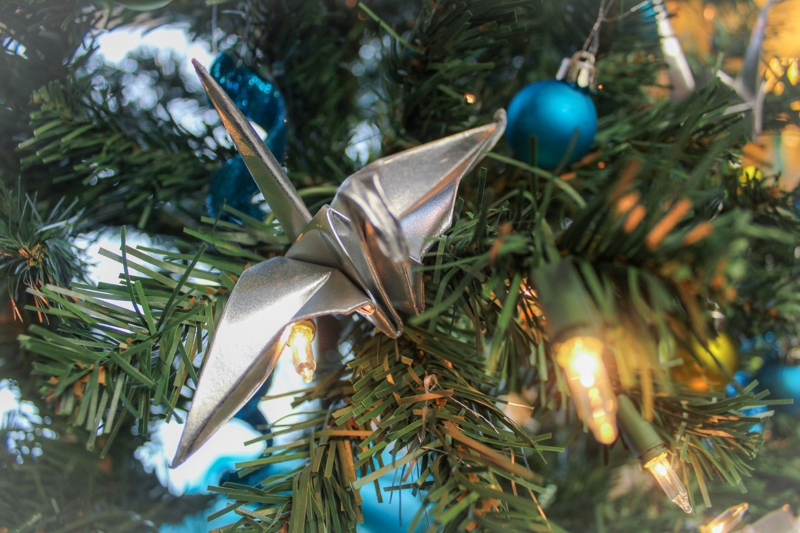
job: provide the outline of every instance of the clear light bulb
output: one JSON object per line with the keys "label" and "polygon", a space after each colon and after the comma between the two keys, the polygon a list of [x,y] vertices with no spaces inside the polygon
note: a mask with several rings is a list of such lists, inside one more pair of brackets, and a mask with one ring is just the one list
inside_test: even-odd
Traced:
{"label": "clear light bulb", "polygon": [[729,508],[700,529],[701,533],[730,533],[742,520],[749,506],[746,502]]}
{"label": "clear light bulb", "polygon": [[313,380],[313,377],[316,366],[312,343],[315,335],[315,329],[312,322],[306,320],[290,325],[291,329],[286,344],[291,350],[294,367],[297,373],[302,376],[304,382],[309,383]]}
{"label": "clear light bulb", "polygon": [[686,489],[673,469],[665,452],[647,462],[645,466],[654,476],[666,495],[687,514],[692,512],[692,508],[688,496]]}
{"label": "clear light bulb", "polygon": [[602,341],[593,337],[581,336],[572,338],[559,346],[557,359],[567,375],[568,384],[579,416],[587,425],[598,441],[604,444],[612,444],[616,439],[618,434],[616,416],[618,406],[616,396],[613,391],[607,371],[601,357],[604,347]]}

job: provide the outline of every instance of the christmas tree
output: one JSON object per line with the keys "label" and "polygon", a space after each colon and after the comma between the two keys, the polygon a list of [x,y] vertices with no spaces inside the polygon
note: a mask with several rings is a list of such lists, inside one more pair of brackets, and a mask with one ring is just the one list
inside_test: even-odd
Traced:
{"label": "christmas tree", "polygon": [[[414,2],[335,0],[0,0],[0,207],[0,393],[15,400],[0,420],[0,532],[163,531],[208,507],[211,495],[176,496],[137,459],[154,447],[153,430],[173,423],[183,434],[173,467],[197,453],[212,436],[240,448],[228,420],[250,424],[255,455],[224,475],[210,469],[209,492],[227,502],[186,530],[206,530],[205,519],[222,520],[228,530],[276,532],[371,531],[397,524],[401,506],[413,510],[397,531],[540,531],[545,532],[790,531],[800,506],[800,440],[792,400],[800,398],[800,72],[799,0],[576,0],[572,1],[444,0]],[[161,49],[138,48],[114,64],[97,51],[103,36],[178,24],[197,43],[208,43],[214,60],[193,71],[183,59]],[[93,281],[90,263],[101,258],[118,266],[117,280]],[[298,372],[297,381],[271,375],[281,360]],[[293,411],[279,418],[269,405],[289,397]],[[81,249],[102,238],[113,241],[92,258]]]}

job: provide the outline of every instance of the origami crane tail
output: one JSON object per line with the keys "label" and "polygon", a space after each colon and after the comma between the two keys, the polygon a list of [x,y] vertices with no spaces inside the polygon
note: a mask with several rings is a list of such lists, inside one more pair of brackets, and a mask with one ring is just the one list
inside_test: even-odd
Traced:
{"label": "origami crane tail", "polygon": [[263,194],[284,231],[291,240],[295,241],[312,218],[308,210],[274,156],[252,127],[246,118],[218,84],[197,60],[191,60],[208,95],[219,114],[224,126],[233,140],[254,180]]}

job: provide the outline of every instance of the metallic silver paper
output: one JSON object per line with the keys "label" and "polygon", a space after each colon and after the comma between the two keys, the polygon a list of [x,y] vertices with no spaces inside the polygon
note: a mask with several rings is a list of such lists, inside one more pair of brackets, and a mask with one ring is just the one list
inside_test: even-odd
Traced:
{"label": "metallic silver paper", "polygon": [[652,7],[656,14],[657,31],[660,38],[662,53],[667,64],[670,83],[672,87],[672,100],[678,102],[688,97],[695,90],[695,81],[678,37],[676,36],[663,0],[652,0]]}
{"label": "metallic silver paper", "polygon": [[198,62],[193,63],[215,107],[282,228],[294,242],[285,257],[278,257],[248,268],[238,281],[223,312],[196,389],[183,434],[172,467],[181,464],[242,407],[266,380],[284,346],[282,335],[290,323],[323,315],[359,313],[393,339],[402,333],[403,324],[400,313],[417,315],[424,310],[423,275],[414,268],[432,244],[429,238],[441,235],[451,224],[459,182],[497,142],[506,128],[505,110],[498,110],[494,122],[375,161],[348,178],[341,186],[330,206],[324,206],[312,217],[282,169],[239,110]]}
{"label": "metallic silver paper", "polygon": [[769,0],[761,9],[753,28],[744,57],[743,66],[739,75],[735,80],[720,70],[717,74],[721,81],[732,88],[743,102],[737,105],[732,105],[726,110],[726,114],[752,111],[751,137],[755,138],[761,131],[763,126],[763,106],[765,95],[765,84],[759,68],[761,60],[762,48],[766,33],[767,18],[770,8],[781,0]]}

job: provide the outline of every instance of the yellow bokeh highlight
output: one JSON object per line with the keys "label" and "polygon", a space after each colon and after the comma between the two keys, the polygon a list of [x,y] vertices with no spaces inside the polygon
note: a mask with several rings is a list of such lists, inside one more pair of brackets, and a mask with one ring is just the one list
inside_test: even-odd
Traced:
{"label": "yellow bokeh highlight", "polygon": [[[748,143],[744,148],[744,156],[742,162],[743,170],[754,166],[766,177],[772,179],[777,178],[777,185],[782,191],[791,192],[800,184],[800,126],[789,124],[783,130],[762,132],[754,141]],[[795,103],[792,103],[792,109],[795,109]]]}
{"label": "yellow bokeh highlight", "polygon": [[[742,65],[742,58],[731,56],[729,50],[714,50],[713,39],[717,32],[751,32],[759,11],[766,5],[767,0],[744,0],[721,7],[705,0],[666,0],[666,6],[669,12],[674,15],[670,20],[674,30],[686,52],[698,56],[701,60],[712,65],[720,51],[725,54],[723,68],[728,74],[735,76]],[[783,61],[780,69],[781,75],[786,71],[790,84],[795,85],[799,80],[797,58],[800,58],[800,0],[785,0],[771,5],[767,17],[767,25],[762,50],[762,58],[773,58],[779,66]],[[778,79],[774,79],[767,90],[773,90],[777,84]],[[777,65],[770,61],[772,67]],[[767,67],[762,62],[762,68]]]}

